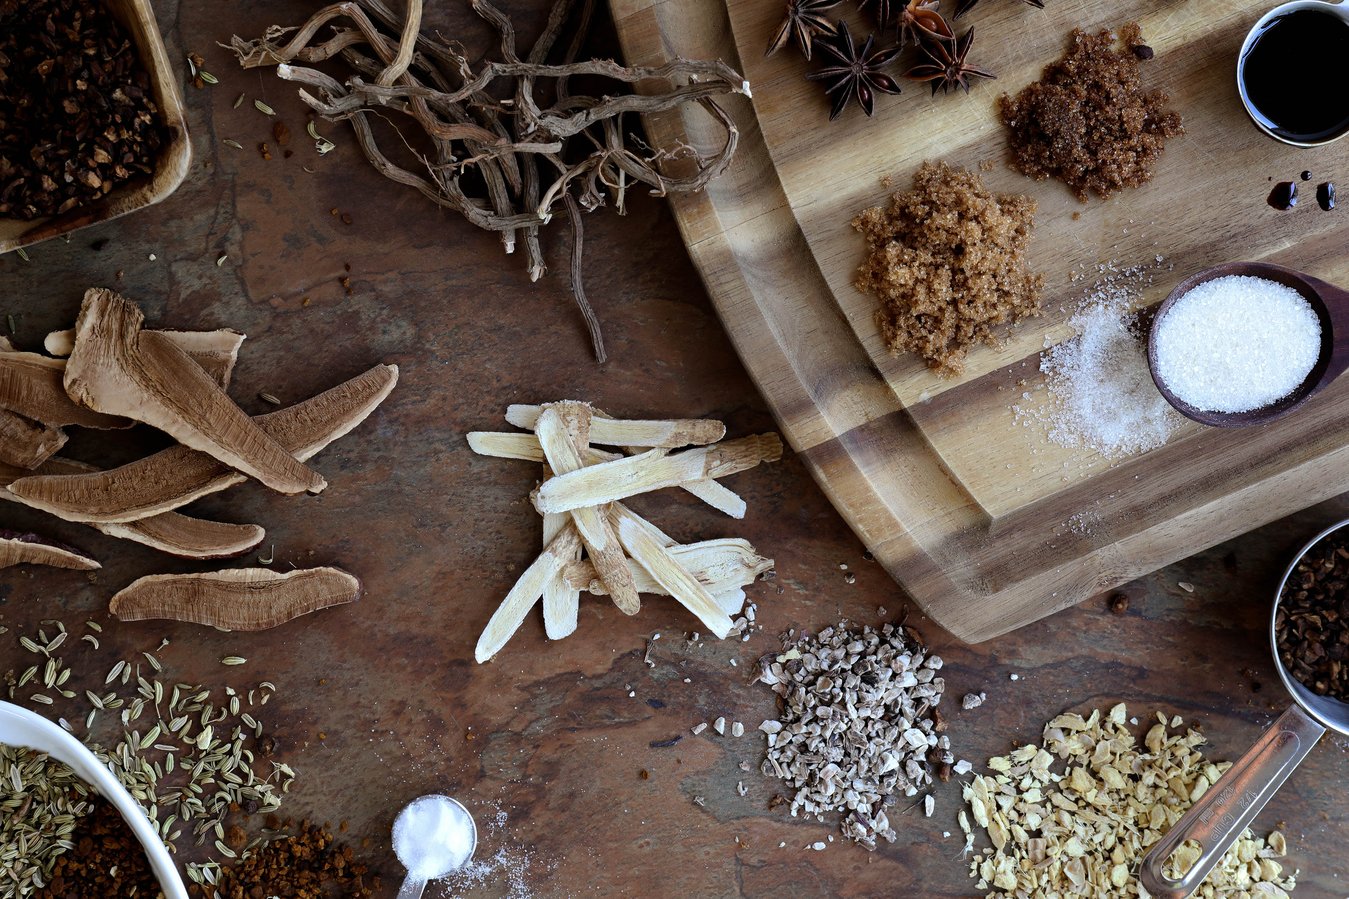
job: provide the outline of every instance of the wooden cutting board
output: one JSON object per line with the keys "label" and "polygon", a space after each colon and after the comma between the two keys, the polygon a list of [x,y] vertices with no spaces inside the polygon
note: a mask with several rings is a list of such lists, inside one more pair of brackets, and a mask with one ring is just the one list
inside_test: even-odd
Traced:
{"label": "wooden cutting board", "polygon": [[[1012,407],[1040,383],[1039,357],[1044,348],[1072,335],[1065,322],[1105,265],[1148,267],[1147,303],[1159,302],[1175,282],[1206,266],[1229,260],[1267,260],[1349,285],[1349,209],[1323,213],[1309,197],[1291,212],[1276,212],[1264,202],[1274,180],[1297,179],[1299,171],[1349,183],[1349,140],[1312,150],[1291,149],[1262,136],[1244,115],[1235,90],[1235,58],[1244,34],[1269,5],[1225,0],[1099,3],[1082,0],[1048,0],[1044,11],[1013,0],[985,0],[957,24],[978,26],[971,59],[999,74],[970,93],[931,98],[927,86],[908,82],[901,97],[878,96],[874,120],[851,108],[833,124],[818,86],[803,79],[809,65],[791,48],[766,60],[763,49],[783,13],[784,0],[613,0],[614,17],[629,63],[655,64],[674,56],[723,58],[749,77],[754,97],[729,104],[741,129],[739,152],[729,172],[702,195],[672,199],[687,244],[737,350],[777,415],[787,437],[871,551],[928,614],[963,640],[988,639],[1349,488],[1349,377],[1277,424],[1235,432],[1185,425],[1165,447],[1118,462],[1053,444],[1042,429],[1018,421]],[[1046,275],[1045,314],[1013,329],[1003,348],[974,350],[963,378],[943,381],[913,357],[889,357],[874,321],[875,301],[852,287],[864,247],[849,222],[860,209],[885,201],[884,175],[902,187],[927,158],[970,167],[995,160],[984,181],[996,192],[1028,193],[1039,202],[1030,264]],[[1070,30],[1116,27],[1136,19],[1157,57],[1144,65],[1145,84],[1167,90],[1187,132],[1169,142],[1151,184],[1080,204],[1061,182],[1032,182],[1005,166],[1005,138],[994,108],[999,93],[1019,91],[1062,53]],[[720,136],[705,112],[695,109],[649,120],[655,138],[713,147]]]}

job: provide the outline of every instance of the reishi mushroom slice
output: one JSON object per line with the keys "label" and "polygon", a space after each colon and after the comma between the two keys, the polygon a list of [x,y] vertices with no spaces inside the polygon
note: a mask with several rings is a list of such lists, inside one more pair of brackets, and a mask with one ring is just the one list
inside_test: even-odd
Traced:
{"label": "reishi mushroom slice", "polygon": [[98,561],[76,549],[32,533],[25,533],[9,530],[0,530],[0,569],[20,564],[32,564],[76,570],[94,570],[102,567]]}
{"label": "reishi mushroom slice", "polygon": [[326,487],[326,481],[291,455],[251,419],[192,358],[163,333],[143,330],[144,316],[134,304],[109,289],[92,288],[86,292],[76,326],[75,346],[65,368],[64,390],[81,405],[112,415],[122,415],[165,431],[187,447],[198,450],[284,494],[317,493]]}
{"label": "reishi mushroom slice", "polygon": [[[265,537],[265,530],[258,525],[224,523],[194,518],[174,512],[166,512],[133,522],[123,523],[86,523],[91,527],[113,537],[139,543],[175,556],[198,559],[217,559],[239,555],[259,545]],[[57,475],[98,471],[95,467],[75,460],[53,457],[42,464],[35,472],[40,475]],[[31,472],[0,463],[0,488]],[[24,500],[9,491],[0,489],[0,497],[24,505]]]}
{"label": "reishi mushroom slice", "polygon": [[[228,389],[241,344],[247,336],[230,328],[207,331],[158,330],[182,349],[224,389]],[[44,349],[54,357],[68,357],[74,349],[75,329],[49,332],[44,339]]]}
{"label": "reishi mushroom slice", "polygon": [[300,616],[325,608],[356,601],[361,591],[360,580],[347,572],[331,566],[280,573],[264,568],[244,568],[192,574],[165,574],[142,577],[112,597],[109,611],[120,620],[170,619],[237,631],[257,631],[277,626]]}
{"label": "reishi mushroom slice", "polygon": [[50,426],[76,425],[98,429],[129,428],[133,423],[127,418],[104,414],[81,406],[67,394],[64,384],[67,362],[33,353],[10,350],[0,351],[0,407]]}
{"label": "reishi mushroom slice", "polygon": [[58,451],[66,443],[67,437],[59,428],[34,421],[7,409],[0,409],[0,462],[26,469],[35,469]]}
{"label": "reishi mushroom slice", "polygon": [[[113,523],[134,521],[171,511],[206,495],[243,483],[247,478],[209,456],[183,446],[175,446],[116,468],[80,474],[38,475],[22,478],[7,487],[27,505],[68,520],[89,523]],[[395,386],[398,378],[397,365],[380,365],[301,403],[255,417],[252,421],[298,459],[306,460],[352,430],[374,411]]]}

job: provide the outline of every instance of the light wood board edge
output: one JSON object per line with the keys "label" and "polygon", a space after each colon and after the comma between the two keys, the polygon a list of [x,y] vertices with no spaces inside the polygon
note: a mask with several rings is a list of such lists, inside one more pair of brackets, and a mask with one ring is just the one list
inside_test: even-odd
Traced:
{"label": "light wood board edge", "polygon": [[[686,245],[735,346],[790,442],[835,506],[875,556],[927,614],[961,640],[974,643],[990,639],[1349,488],[1349,448],[1326,455],[1127,536],[1112,545],[1093,548],[1010,583],[982,583],[977,573],[942,564],[925,549],[941,533],[985,530],[991,522],[941,464],[868,356],[831,297],[784,193],[748,100],[727,104],[741,129],[741,145],[730,171],[701,194],[670,198]],[[719,58],[742,70],[723,0],[613,0],[611,7],[624,55],[632,64],[659,64],[676,55]],[[645,123],[659,143],[684,137],[696,146],[716,145],[710,122],[699,109],[650,116]],[[947,511],[936,521],[933,509]]]}

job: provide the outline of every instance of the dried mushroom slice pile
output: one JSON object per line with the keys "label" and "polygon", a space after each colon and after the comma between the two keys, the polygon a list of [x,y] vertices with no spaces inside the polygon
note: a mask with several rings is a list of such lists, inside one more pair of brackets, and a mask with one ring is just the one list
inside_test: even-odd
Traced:
{"label": "dried mushroom slice pile", "polygon": [[[582,402],[560,402],[541,406],[511,405],[506,421],[531,432],[474,432],[467,435],[470,448],[482,455],[544,463],[544,482],[532,498],[543,519],[543,552],[524,572],[489,621],[474,651],[479,663],[491,659],[513,635],[535,603],[542,599],[546,635],[559,640],[575,631],[581,591],[608,596],[626,615],[639,612],[641,592],[670,595],[691,611],[720,639],[728,635],[745,599],[744,588],[773,567],[744,539],[720,539],[681,546],[621,502],[637,494],[678,486],[734,518],[743,518],[746,503],[716,480],[781,457],[782,444],[775,433],[722,442],[726,427],[714,420],[627,421],[610,418]],[[622,450],[615,453],[597,448],[596,444]]]}
{"label": "dried mushroom slice pile", "polygon": [[[993,774],[975,776],[963,789],[970,815],[993,844],[971,862],[971,875],[988,897],[1063,896],[1128,897],[1147,896],[1135,877],[1140,861],[1149,849],[1231,765],[1207,761],[1199,750],[1207,739],[1193,727],[1182,731],[1183,720],[1159,713],[1140,744],[1131,729],[1126,706],[1121,703],[1104,713],[1059,715],[1045,726],[1042,745],[1030,744],[988,762]],[[1286,898],[1296,885],[1296,875],[1284,870],[1285,838],[1277,830],[1262,840],[1246,830],[1194,895],[1227,899]],[[1171,876],[1177,876],[1195,862],[1199,850],[1187,844],[1173,854]],[[966,851],[972,850],[975,837],[965,810],[958,819],[966,835]]]}
{"label": "dried mushroom slice pile", "polygon": [[[7,342],[0,346],[0,497],[184,558],[209,559],[237,556],[258,546],[266,535],[261,526],[203,521],[174,511],[199,498],[253,478],[282,493],[320,492],[327,482],[304,463],[316,453],[360,424],[386,398],[398,379],[397,366],[380,365],[307,401],[252,418],[227,395],[230,379],[244,335],[228,330],[193,332],[147,330],[140,308],[112,291],[98,288],[87,290],[75,330],[50,333],[43,345],[52,356],[17,351]],[[143,578],[120,593],[113,604],[130,618],[162,617],[245,630],[273,626],[308,611],[357,598],[359,582],[335,568],[280,575],[264,569],[237,569],[215,573]],[[173,436],[179,444],[107,471],[56,454],[66,442],[65,427],[124,428],[146,423]],[[0,532],[0,567],[22,563],[96,569],[98,563],[79,552],[34,536]]]}

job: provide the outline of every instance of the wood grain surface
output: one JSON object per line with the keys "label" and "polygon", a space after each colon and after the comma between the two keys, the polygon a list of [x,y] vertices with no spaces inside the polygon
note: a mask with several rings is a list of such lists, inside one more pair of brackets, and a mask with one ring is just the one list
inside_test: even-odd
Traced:
{"label": "wood grain surface", "polygon": [[[1240,106],[1234,83],[1235,54],[1246,31],[1266,8],[1258,2],[1057,2],[1035,11],[1014,3],[984,4],[960,23],[979,27],[971,58],[999,74],[968,94],[929,97],[927,87],[910,83],[900,97],[879,96],[874,120],[853,108],[831,124],[821,91],[802,77],[810,67],[792,50],[765,60],[763,50],[782,13],[781,4],[760,0],[618,1],[615,16],[626,52],[645,63],[673,54],[721,56],[741,68],[753,86],[753,101],[733,106],[746,136],[732,172],[703,196],[673,199],[686,242],[738,350],[791,440],[860,537],[926,611],[965,640],[984,640],[1349,487],[1349,384],[1332,385],[1304,409],[1275,426],[1220,433],[1188,422],[1163,448],[1122,461],[1056,445],[1042,428],[1017,421],[1012,405],[1039,386],[1040,351],[1072,334],[1063,324],[1105,266],[1145,268],[1147,304],[1159,302],[1178,279],[1220,261],[1274,261],[1340,284],[1349,281],[1345,218],[1304,205],[1296,214],[1280,214],[1264,203],[1270,180],[1294,179],[1304,167],[1329,178],[1344,165],[1349,143],[1295,151],[1258,133]],[[971,167],[994,162],[984,181],[997,193],[1028,193],[1040,204],[1029,264],[1046,275],[1045,315],[1011,331],[1002,349],[976,349],[962,378],[944,381],[911,355],[889,356],[873,319],[877,301],[852,287],[864,245],[849,223],[859,210],[885,201],[887,175],[901,188],[926,158]],[[1019,90],[1063,51],[1070,30],[1116,27],[1136,19],[1157,56],[1143,67],[1146,86],[1166,89],[1187,130],[1169,143],[1150,185],[1082,205],[1060,182],[1035,183],[1004,166],[1005,138],[994,108],[999,92]],[[653,123],[658,134],[702,136],[709,122],[697,111]]]}
{"label": "wood grain surface", "polygon": [[[274,681],[279,691],[262,716],[299,777],[283,811],[349,827],[341,836],[385,875],[380,896],[392,899],[400,873],[387,832],[401,804],[421,794],[442,791],[465,801],[481,826],[480,859],[507,858],[476,885],[433,886],[428,897],[973,897],[959,854],[957,782],[938,787],[935,816],[897,814],[899,840],[873,853],[839,843],[807,852],[837,825],[794,819],[769,803],[782,790],[756,772],[763,748],[752,727],[775,712],[774,696],[748,673],[787,628],[819,629],[845,616],[872,623],[911,611],[905,595],[865,550],[796,455],[727,480],[749,503],[744,521],[722,517],[678,490],[647,497],[633,506],[680,541],[742,535],[777,562],[777,578],[749,589],[764,627],[745,642],[687,644],[698,622],[671,601],[645,597],[640,615],[625,617],[606,600],[583,598],[577,634],[552,644],[533,615],[491,665],[473,664],[473,645],[496,605],[539,550],[539,521],[524,499],[539,477],[535,465],[474,457],[463,441],[468,430],[500,428],[507,403],[582,397],[615,414],[724,419],[733,438],[773,429],[774,420],[716,316],[665,201],[633,195],[625,218],[606,208],[587,219],[587,287],[605,326],[612,362],[597,368],[566,288],[566,235],[546,240],[552,272],[535,285],[497,242],[370,171],[344,129],[320,124],[339,149],[319,160],[297,139],[294,158],[258,156],[273,123],[237,95],[264,99],[299,138],[306,118],[293,89],[265,73],[235,71],[216,41],[297,22],[319,5],[309,0],[160,3],[156,7],[174,61],[195,49],[221,85],[185,95],[196,160],[184,188],[155,209],[30,249],[31,262],[0,256],[0,320],[24,349],[73,321],[85,288],[106,283],[141,301],[155,326],[246,331],[231,393],[253,413],[268,411],[260,391],[292,403],[385,361],[401,366],[400,384],[375,416],[312,460],[331,485],[320,497],[279,497],[257,484],[239,486],[183,510],[206,518],[266,526],[267,541],[239,564],[274,557],[276,570],[337,564],[363,579],[362,600],[259,634],[231,634],[164,622],[115,623],[106,612],[109,597],[141,575],[224,567],[178,560],[4,503],[0,526],[43,532],[95,554],[106,567],[94,575],[25,568],[0,571],[0,674],[30,662],[16,641],[52,618],[103,623],[102,645],[62,648],[77,690],[96,688],[113,663],[172,639],[160,655],[168,677],[219,688]],[[949,694],[988,691],[984,708],[947,714],[957,752],[977,763],[1033,738],[1056,712],[1122,701],[1203,721],[1214,757],[1235,757],[1283,706],[1264,636],[1270,596],[1289,554],[1325,524],[1349,515],[1342,496],[1128,584],[1128,614],[1108,614],[1103,596],[980,645],[965,645],[914,610],[911,618],[945,658]],[[1330,740],[1313,754],[1257,825],[1286,824],[1301,898],[1343,897],[1349,880],[1346,741]],[[125,435],[73,433],[69,454],[104,465],[162,447],[163,439],[141,428]],[[428,23],[483,54],[495,41],[463,3],[429,4]],[[688,728],[721,715],[748,724],[745,738],[692,737]],[[547,3],[521,0],[510,8],[527,43],[544,25]],[[592,53],[619,52],[601,14]],[[1012,0],[983,0],[990,15],[1023,7]],[[818,318],[798,322],[806,353]],[[652,633],[661,632],[649,668],[642,659]],[[218,664],[228,654],[249,659],[238,668]]]}

